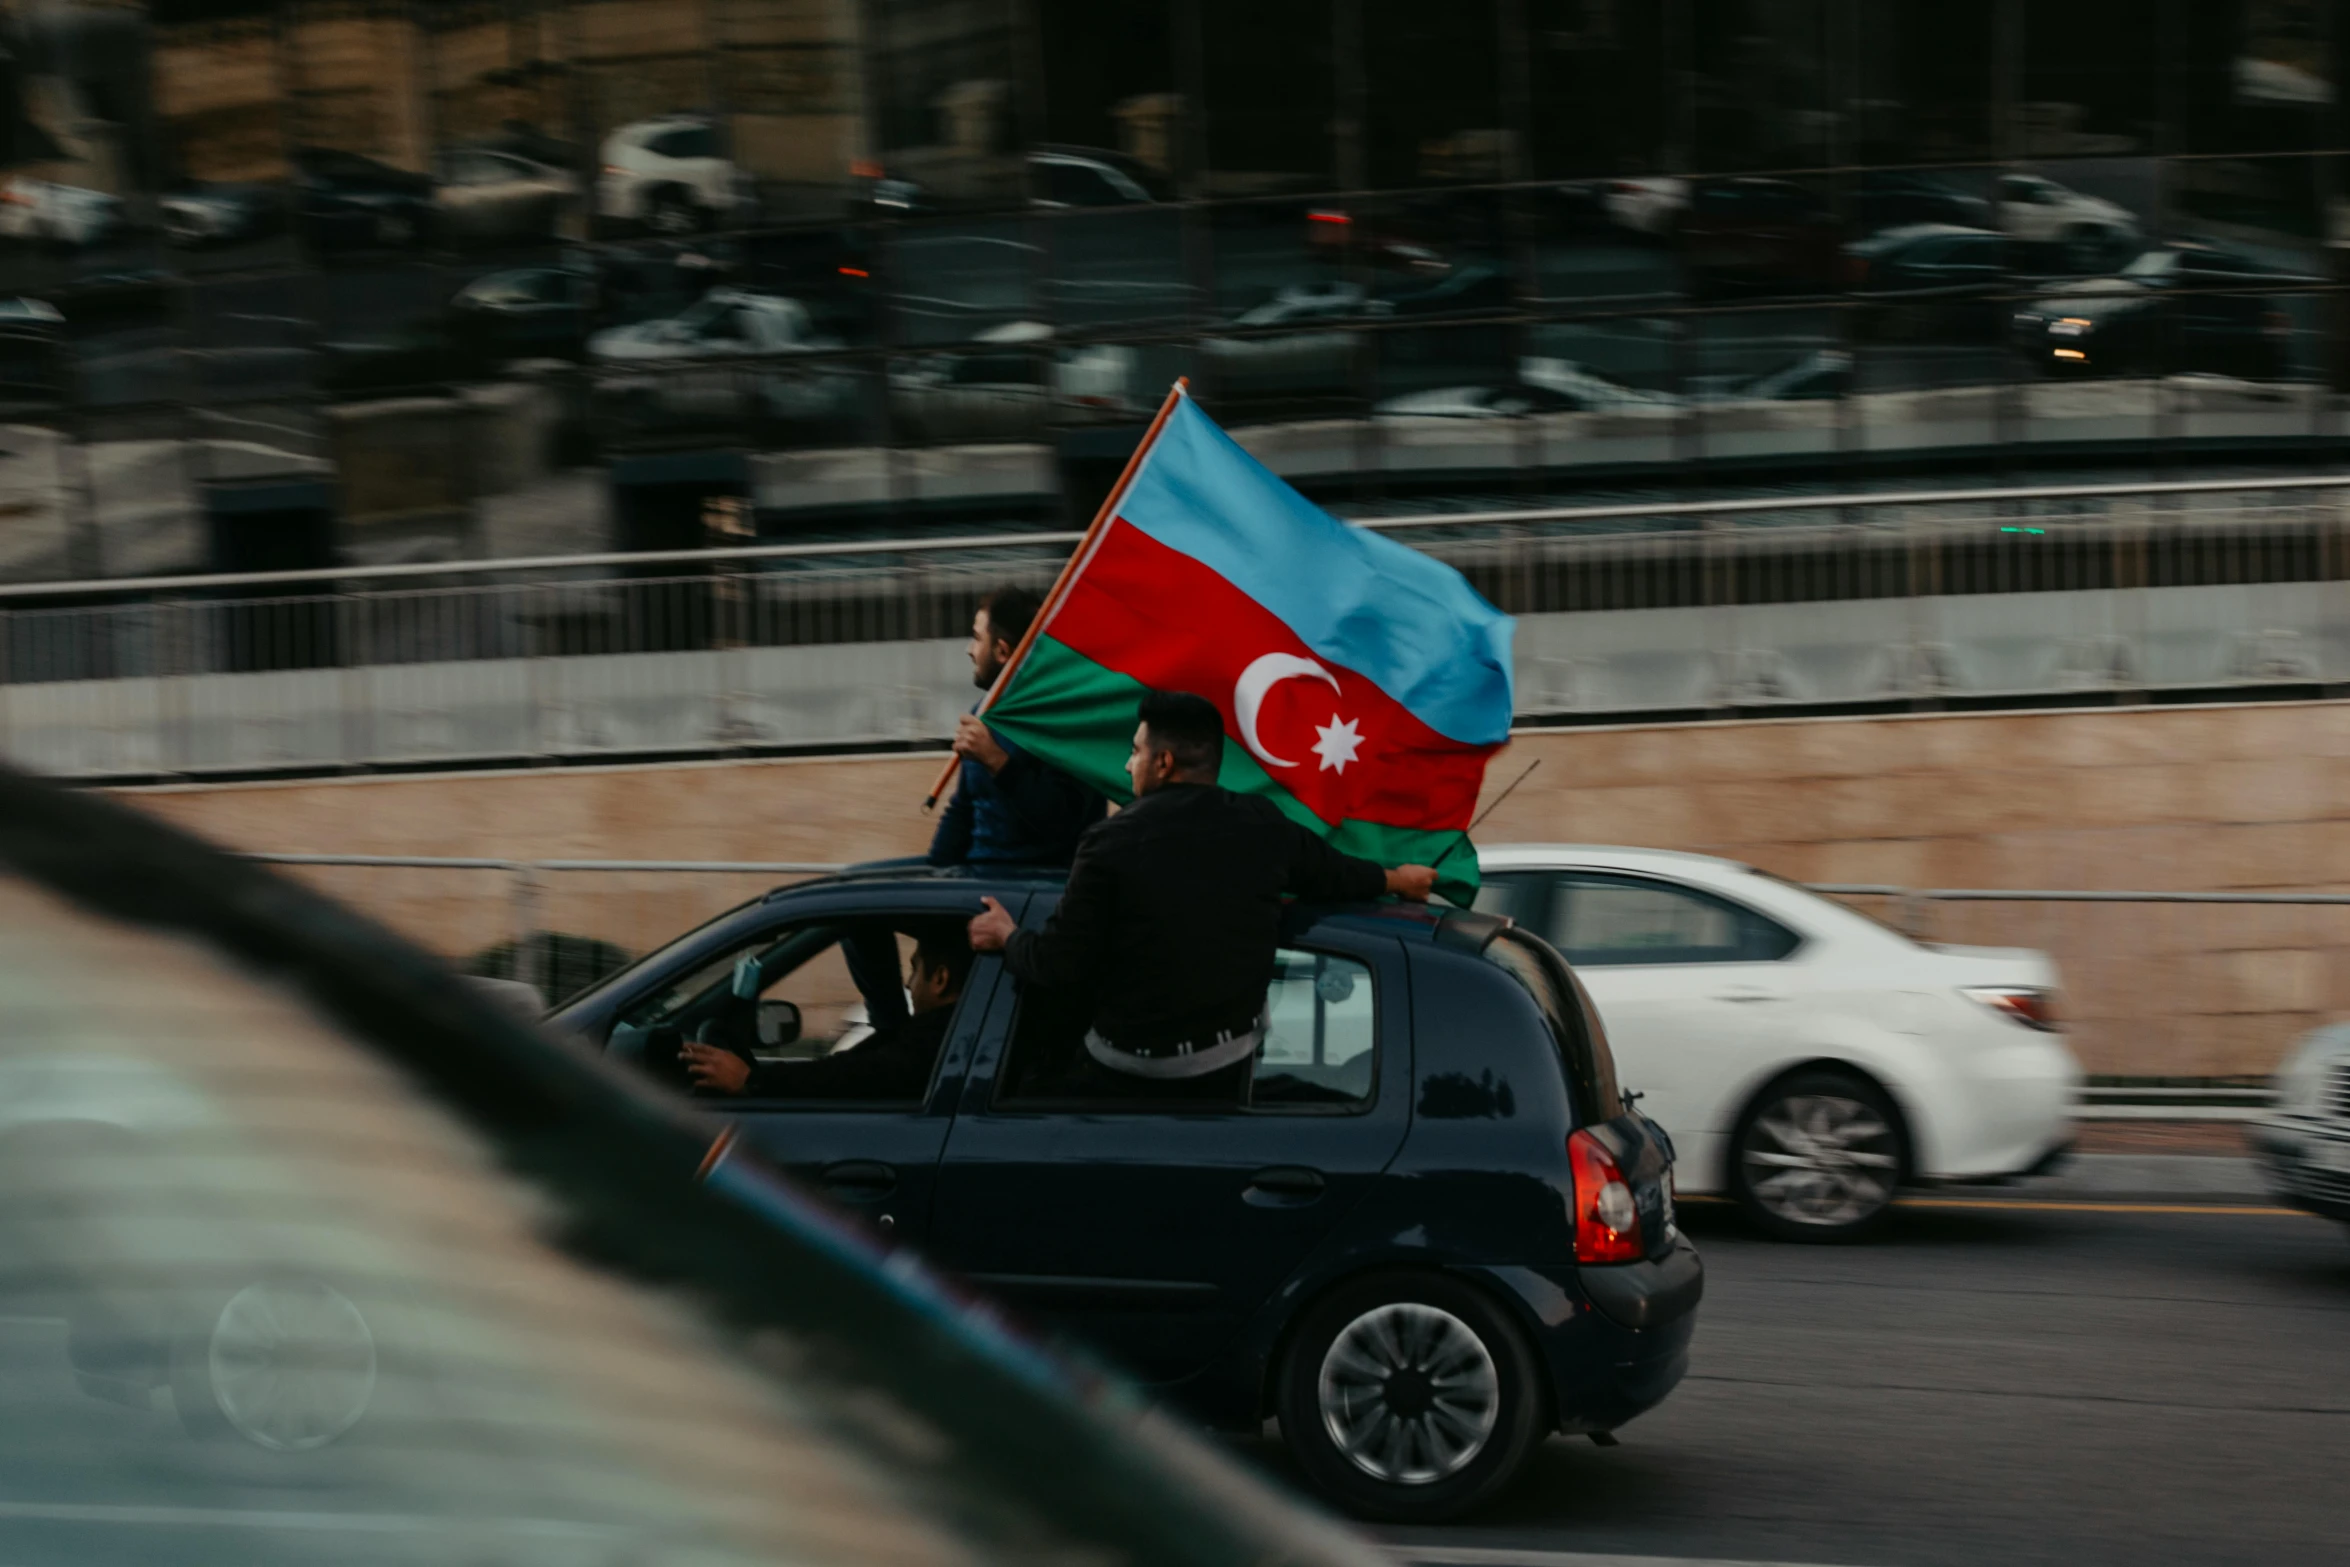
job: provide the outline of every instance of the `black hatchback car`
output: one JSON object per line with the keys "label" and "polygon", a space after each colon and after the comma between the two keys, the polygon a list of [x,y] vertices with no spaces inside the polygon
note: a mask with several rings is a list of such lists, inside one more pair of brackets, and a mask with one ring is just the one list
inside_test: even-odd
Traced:
{"label": "black hatchback car", "polygon": [[[1291,911],[1268,1001],[1269,1026],[1244,1100],[1174,1103],[1142,1085],[1116,1101],[1070,1097],[1085,1015],[1058,996],[1016,984],[986,955],[943,1003],[930,979],[901,993],[901,961],[922,946],[954,945],[984,892],[1034,926],[1058,903],[1058,878],[874,870],[799,884],[727,913],[570,1000],[549,1020],[680,1084],[683,1040],[757,1037],[767,1098],[730,1100],[742,1136],[889,1235],[912,1242],[1012,1303],[1114,1355],[1167,1398],[1219,1427],[1254,1430],[1274,1414],[1301,1466],[1323,1494],[1362,1514],[1413,1521],[1451,1516],[1493,1495],[1551,1431],[1605,1434],[1658,1403],[1685,1373],[1703,1267],[1673,1219],[1670,1144],[1619,1092],[1600,1023],[1562,957],[1538,939],[1489,914],[1386,905]],[[950,1015],[923,1032],[925,1055],[896,1099],[843,1099],[792,1088],[787,1063],[855,1052],[912,997]]]}

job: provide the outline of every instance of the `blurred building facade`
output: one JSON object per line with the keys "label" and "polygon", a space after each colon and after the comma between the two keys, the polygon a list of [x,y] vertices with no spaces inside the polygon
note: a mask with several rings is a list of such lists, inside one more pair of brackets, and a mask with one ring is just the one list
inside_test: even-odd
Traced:
{"label": "blurred building facade", "polygon": [[1348,509],[1437,509],[1758,486],[1782,490],[2324,464],[2350,445],[2350,327],[2337,267],[2350,246],[2350,148],[2340,90],[2350,11],[2344,0],[1653,0],[1466,0],[1442,8],[1369,0],[465,0],[7,0],[0,27],[0,575],[57,578],[695,544],[731,498],[766,537],[1063,523],[1088,513],[1174,377],[1309,494]]}

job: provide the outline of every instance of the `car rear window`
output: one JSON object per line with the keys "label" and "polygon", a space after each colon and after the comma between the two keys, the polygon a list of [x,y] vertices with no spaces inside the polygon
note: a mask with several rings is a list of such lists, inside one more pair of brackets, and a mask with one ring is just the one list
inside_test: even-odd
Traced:
{"label": "car rear window", "polygon": [[1547,944],[1518,929],[1500,931],[1484,950],[1486,959],[1511,974],[1537,1003],[1565,1066],[1574,1102],[1587,1123],[1613,1119],[1625,1113],[1612,1056],[1598,1013],[1564,959]]}

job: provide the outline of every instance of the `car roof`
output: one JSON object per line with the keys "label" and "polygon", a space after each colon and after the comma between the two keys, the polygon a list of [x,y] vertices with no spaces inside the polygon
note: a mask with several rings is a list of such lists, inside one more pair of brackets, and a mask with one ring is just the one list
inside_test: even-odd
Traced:
{"label": "car roof", "polygon": [[1752,873],[1753,868],[1742,861],[1690,852],[1618,845],[1533,843],[1485,846],[1478,849],[1480,864],[1485,870],[1520,869],[1566,866],[1651,871],[1664,874],[1709,873],[1715,876]]}

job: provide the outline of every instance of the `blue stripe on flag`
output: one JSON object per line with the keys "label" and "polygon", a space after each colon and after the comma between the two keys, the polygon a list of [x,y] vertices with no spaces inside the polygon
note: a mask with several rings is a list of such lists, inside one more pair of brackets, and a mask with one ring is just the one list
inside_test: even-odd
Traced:
{"label": "blue stripe on flag", "polygon": [[1160,542],[1201,561],[1290,626],[1312,651],[1369,679],[1439,734],[1465,744],[1495,744],[1506,739],[1513,710],[1511,620],[1486,603],[1454,569],[1402,544],[1341,522],[1319,509],[1258,462],[1185,397],[1170,417],[1119,506],[1119,515]]}

